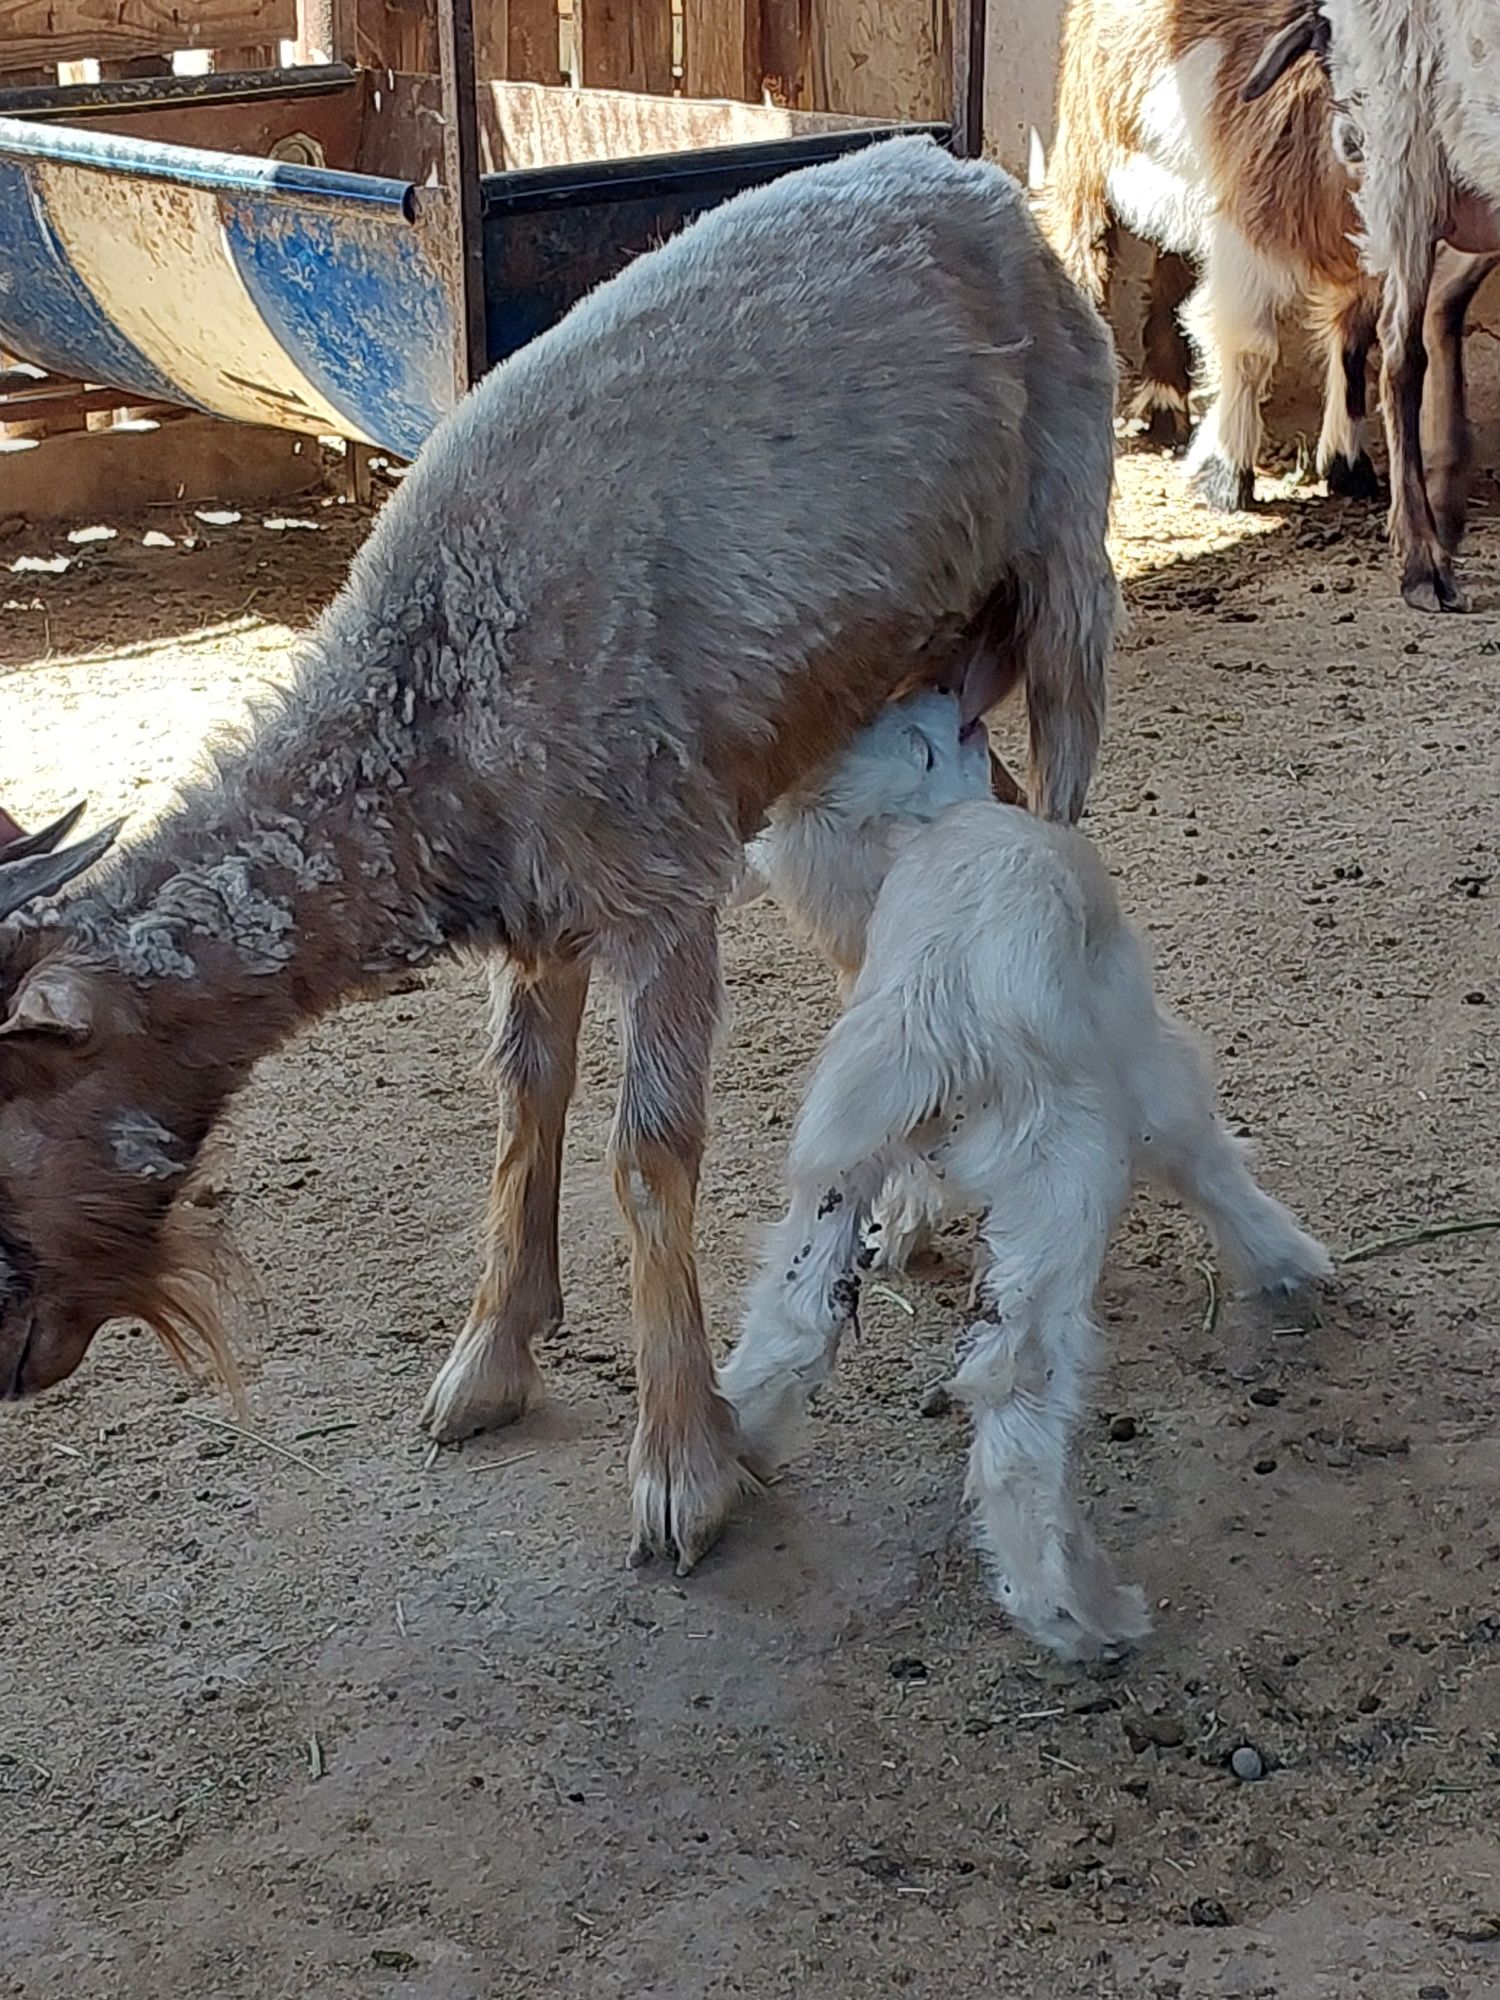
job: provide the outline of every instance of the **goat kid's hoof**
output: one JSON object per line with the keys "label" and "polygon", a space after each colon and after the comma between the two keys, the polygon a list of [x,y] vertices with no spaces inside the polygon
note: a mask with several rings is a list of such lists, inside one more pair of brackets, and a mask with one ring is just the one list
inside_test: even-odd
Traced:
{"label": "goat kid's hoof", "polygon": [[453,1443],[486,1430],[500,1428],[520,1420],[542,1389],[541,1371],[528,1355],[524,1368],[511,1363],[502,1368],[486,1357],[483,1340],[465,1332],[435,1378],[421,1412],[420,1425],[436,1443]]}
{"label": "goat kid's hoof", "polygon": [[627,1561],[630,1568],[638,1568],[654,1557],[675,1561],[677,1575],[686,1575],[718,1540],[740,1500],[762,1485],[738,1455],[738,1442],[728,1422],[721,1432],[701,1429],[689,1439],[667,1439],[639,1428],[630,1455],[633,1537]]}
{"label": "goat kid's hoof", "polygon": [[1216,512],[1227,513],[1251,511],[1254,500],[1254,472],[1252,467],[1237,467],[1218,457],[1211,457],[1191,468],[1186,481],[1189,492],[1199,503]]}
{"label": "goat kid's hoof", "polygon": [[1368,453],[1361,452],[1353,461],[1340,452],[1331,459],[1324,473],[1328,493],[1332,496],[1362,502],[1377,502],[1382,496],[1382,484]]}

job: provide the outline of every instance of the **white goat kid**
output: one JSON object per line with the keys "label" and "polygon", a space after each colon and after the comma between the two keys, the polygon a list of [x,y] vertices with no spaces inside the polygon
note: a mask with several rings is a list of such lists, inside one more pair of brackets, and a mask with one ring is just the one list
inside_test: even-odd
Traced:
{"label": "white goat kid", "polygon": [[[792,913],[811,929],[845,887],[849,925],[869,919],[863,969],[814,1069],[789,1152],[790,1210],[772,1232],[738,1343],[719,1375],[752,1460],[767,1474],[785,1460],[811,1393],[827,1378],[857,1305],[861,1229],[887,1177],[919,1160],[938,1176],[953,1207],[982,1212],[982,1271],[953,1386],[976,1418],[966,1493],[1001,1605],[1027,1634],[1065,1658],[1084,1658],[1143,1637],[1150,1626],[1141,1590],[1117,1583],[1070,1489],[1069,1466],[1096,1342],[1091,1306],[1107,1245],[1136,1176],[1148,1173],[1201,1214],[1234,1278],[1252,1291],[1285,1295],[1330,1272],[1326,1252],[1250,1176],[1245,1149],[1218,1120],[1209,1071],[1188,1032],[1156,1003],[1143,947],[1121,914],[1104,866],[1083,836],[986,798],[987,777],[947,698],[925,695],[876,725],[818,792],[783,806],[759,844],[756,863],[780,897],[794,878],[780,858],[800,844],[799,879],[818,886]],[[913,730],[931,755],[914,794]],[[883,883],[872,886],[881,847],[892,857]]]}

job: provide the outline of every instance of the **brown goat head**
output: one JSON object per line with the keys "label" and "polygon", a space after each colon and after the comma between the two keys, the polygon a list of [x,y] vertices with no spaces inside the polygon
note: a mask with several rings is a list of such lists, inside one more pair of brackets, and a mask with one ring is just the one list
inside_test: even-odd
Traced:
{"label": "brown goat head", "polygon": [[[126,1317],[148,1323],[180,1362],[206,1364],[233,1385],[236,1376],[217,1318],[220,1246],[209,1219],[187,1199],[191,1172],[219,1106],[164,1053],[172,1044],[145,1034],[141,999],[119,971],[95,963],[71,945],[65,923],[50,927],[0,927],[0,1400],[17,1400],[70,1376],[105,1321]],[[96,862],[116,836],[112,826],[68,848],[58,845],[78,818],[79,808],[37,835],[18,834],[0,848],[0,919],[55,891]]]}

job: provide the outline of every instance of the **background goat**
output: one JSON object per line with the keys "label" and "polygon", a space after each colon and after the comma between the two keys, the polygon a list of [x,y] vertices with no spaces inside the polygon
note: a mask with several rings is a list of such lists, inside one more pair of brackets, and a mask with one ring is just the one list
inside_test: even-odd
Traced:
{"label": "background goat", "polygon": [[[1136,1175],[1151,1174],[1204,1217],[1234,1278],[1255,1291],[1286,1294],[1330,1271],[1327,1255],[1249,1175],[1245,1150],[1216,1117],[1210,1074],[1188,1032],[1155,1002],[1143,947],[1120,913],[1106,870],[1084,837],[990,800],[984,749],[961,734],[957,703],[932,694],[902,707],[906,730],[884,720],[807,797],[808,853],[820,849],[819,907],[844,894],[850,923],[868,918],[867,947],[848,1010],[833,1028],[810,1081],[789,1150],[790,1212],[772,1232],[738,1343],[719,1376],[754,1464],[767,1473],[784,1460],[810,1393],[827,1375],[856,1310],[861,1229],[890,1171],[918,1159],[936,1175],[954,1206],[983,1213],[978,1313],[961,1342],[954,1388],[975,1413],[967,1492],[1001,1605],[1030,1636],[1067,1658],[1085,1657],[1144,1635],[1149,1623],[1140,1591],[1116,1584],[1070,1490],[1069,1469],[1096,1340],[1091,1307],[1108,1243]],[[884,847],[895,858],[872,896],[873,859]],[[891,813],[912,815],[914,798],[929,824],[896,828]],[[910,737],[926,746],[927,763],[912,760]]]}
{"label": "background goat", "polygon": [[[1229,510],[1250,505],[1261,434],[1261,409],[1278,353],[1277,313],[1303,299],[1325,362],[1326,390],[1316,466],[1334,493],[1371,499],[1379,488],[1364,440],[1368,356],[1375,337],[1378,288],[1362,275],[1349,237],[1355,222],[1348,179],[1331,146],[1332,98],[1325,78],[1314,68],[1272,99],[1243,103],[1240,86],[1267,38],[1266,0],[1073,0],[1065,20],[1056,138],[1049,161],[1046,225],[1070,272],[1097,302],[1105,297],[1116,221],[1157,247],[1145,331],[1144,380],[1133,408],[1161,436],[1187,434],[1191,367],[1177,311],[1191,331],[1216,395],[1192,442],[1186,469],[1193,489],[1208,504]],[[1189,300],[1195,266],[1202,274]]]}
{"label": "background goat", "polygon": [[[220,1348],[206,1267],[180,1226],[199,1149],[259,1057],[355,990],[462,948],[495,956],[493,1062],[503,1111],[476,1302],[424,1412],[438,1440],[518,1417],[537,1387],[533,1342],[561,1319],[556,1196],[580,1015],[595,968],[616,992],[625,1063],[611,1155],[631,1240],[641,1414],[632,1452],[635,1556],[674,1549],[685,1568],[711,1543],[745,1478],[730,1412],[716,1392],[695,1274],[693,1224],[719,988],[716,913],[768,805],[914,677],[958,687],[974,713],[1023,681],[1031,716],[1034,803],[1063,819],[1081,810],[1097,746],[1117,593],[1104,542],[1112,472],[1113,371],[1107,332],[1046,247],[1013,180],[903,139],[741,196],[642,258],[483,382],[435,432],[312,634],[291,690],[145,838],[64,905],[25,912],[0,933],[0,1398],[25,1396],[71,1373],[103,1320],[138,1316],[181,1347]],[[0,867],[0,916],[37,892],[37,878]]]}
{"label": "background goat", "polygon": [[[1257,102],[1286,76],[1277,95],[1305,88],[1304,76],[1327,70],[1350,136],[1346,150],[1358,171],[1357,205],[1363,228],[1362,254],[1367,268],[1385,279],[1379,332],[1385,361],[1385,415],[1392,476],[1390,525],[1405,601],[1423,611],[1463,610],[1468,607],[1451,562],[1466,526],[1473,457],[1461,344],[1468,307],[1482,282],[1500,261],[1500,7],[1495,0],[1324,0],[1294,0],[1283,29],[1265,45],[1243,88],[1246,101]],[[1317,69],[1287,75],[1307,54],[1318,57]]]}

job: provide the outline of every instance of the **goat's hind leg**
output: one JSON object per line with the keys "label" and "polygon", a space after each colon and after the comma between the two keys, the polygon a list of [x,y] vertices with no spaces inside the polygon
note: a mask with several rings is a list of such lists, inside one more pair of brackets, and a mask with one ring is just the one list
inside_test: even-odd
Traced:
{"label": "goat's hind leg", "polygon": [[759,1476],[768,1479],[786,1462],[798,1442],[809,1398],[830,1376],[844,1332],[856,1326],[861,1231],[877,1176],[795,1188],[788,1213],[773,1229],[749,1297],[739,1340],[719,1373],[719,1388],[734,1408],[746,1458]]}
{"label": "goat's hind leg", "polygon": [[633,1517],[632,1565],[654,1555],[675,1556],[679,1574],[686,1573],[716,1540],[739,1496],[756,1483],[741,1461],[732,1412],[716,1386],[700,1297],[694,1246],[695,1207],[705,1136],[711,1052],[720,1003],[719,963],[712,914],[638,969],[628,963],[616,968],[624,1062],[611,1154],[616,1193],[629,1233],[640,1415],[630,1457]]}
{"label": "goat's hind leg", "polygon": [[520,1418],[541,1384],[532,1340],[555,1330],[562,1316],[558,1231],[558,1201],[565,1122],[576,1074],[576,1044],[590,973],[580,962],[550,961],[536,968],[507,964],[491,972],[491,1063],[501,1107],[501,1123],[485,1225],[484,1267],[467,1322],[432,1386],[421,1419],[435,1440],[449,1441]]}
{"label": "goat's hind leg", "polygon": [[1330,1274],[1332,1266],[1325,1248],[1301,1228],[1289,1210],[1259,1187],[1249,1169],[1247,1144],[1231,1135],[1217,1114],[1211,1078],[1204,1058],[1185,1027],[1159,1011],[1155,1037],[1137,1056],[1137,1099],[1140,1109],[1139,1164],[1204,1218],[1234,1279],[1248,1290],[1283,1298]]}
{"label": "goat's hind leg", "polygon": [[1065,1660],[1088,1659],[1134,1643],[1148,1634],[1150,1621],[1141,1589],[1119,1583],[1071,1488],[1072,1461],[1096,1340],[1090,1307],[1102,1259],[1129,1180],[1114,1137],[1082,1117],[1047,1138],[1023,1167],[1016,1162],[990,1188],[994,1203],[983,1232],[989,1261],[979,1287],[979,1316],[965,1334],[952,1387],[970,1409],[975,1426],[965,1494],[998,1601],[1017,1627]]}

